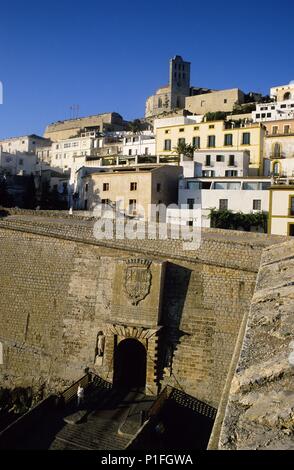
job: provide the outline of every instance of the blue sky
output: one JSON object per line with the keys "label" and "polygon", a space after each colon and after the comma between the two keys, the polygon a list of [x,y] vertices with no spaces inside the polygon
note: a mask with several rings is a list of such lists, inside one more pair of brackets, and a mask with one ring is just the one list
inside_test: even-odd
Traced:
{"label": "blue sky", "polygon": [[124,2],[114,0],[110,2],[89,0],[85,2],[64,0],[37,1],[29,0],[22,1],[1,2],[0,19],[0,77],[4,90],[4,102],[0,107],[0,138],[31,133],[42,134],[47,123],[70,117],[70,106],[75,103],[80,105],[80,115],[115,111],[130,119],[143,116],[145,100],[158,87],[168,82],[168,60],[176,54],[191,62],[191,85],[218,89],[238,87],[246,92],[251,90],[268,93],[269,86],[288,83],[294,76],[293,56],[294,44],[294,2],[290,0],[271,1],[257,0],[240,1],[152,0],[142,2],[131,0]]}

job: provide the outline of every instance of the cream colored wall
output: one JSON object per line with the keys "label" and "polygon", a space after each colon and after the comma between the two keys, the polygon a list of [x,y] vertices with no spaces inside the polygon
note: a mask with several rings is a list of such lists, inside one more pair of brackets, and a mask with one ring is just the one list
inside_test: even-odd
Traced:
{"label": "cream colored wall", "polygon": [[[182,173],[182,167],[164,166],[151,171],[137,171],[118,173],[96,173],[84,178],[83,188],[88,183],[88,192],[83,191],[83,200],[88,199],[88,209],[90,210],[103,199],[109,199],[111,202],[122,201],[118,208],[124,211],[128,208],[130,199],[136,199],[137,215],[144,217],[148,220],[150,213],[150,204],[158,204],[160,200],[162,204],[168,205],[172,203],[177,203],[178,176]],[[134,182],[138,184],[136,190],[130,190],[130,184]],[[109,191],[103,191],[103,183],[109,183]],[[157,192],[157,184],[160,184],[160,190]]]}
{"label": "cream colored wall", "polygon": [[[125,172],[123,173],[106,173],[94,174],[90,177],[84,179],[89,184],[88,207],[90,209],[98,203],[101,203],[101,199],[108,199],[112,202],[114,202],[118,199],[123,202],[118,206],[123,210],[126,210],[129,204],[129,199],[136,199],[137,203],[137,206],[141,205],[147,214],[148,205],[151,201],[151,172]],[[131,191],[129,185],[133,182],[137,183],[137,190]],[[109,191],[103,191],[103,183],[109,183]],[[144,215],[141,211],[139,215]]]}
{"label": "cream colored wall", "polygon": [[[186,97],[185,102],[185,109],[186,109],[193,113],[200,114],[204,114],[208,112],[227,111],[232,111],[233,107],[236,102],[243,102],[242,98],[243,94],[238,88],[234,89],[223,90],[205,94]],[[224,101],[228,101],[225,103]]]}
{"label": "cream colored wall", "polygon": [[289,223],[293,223],[294,225],[294,218],[273,218],[271,224],[271,234],[278,235],[282,235],[287,236],[288,234],[288,225]]}
{"label": "cream colored wall", "polygon": [[294,96],[294,84],[287,84],[289,85],[284,85],[276,87],[272,87],[270,90],[270,92],[271,96],[275,96],[277,99],[277,101],[283,101],[285,93],[289,92],[291,93],[291,97],[293,100]]}
{"label": "cream colored wall", "polygon": [[[278,189],[272,191],[273,196],[272,197],[271,215],[274,216],[288,216],[289,210],[289,197],[292,196],[294,197],[294,189],[290,190],[287,190],[283,189],[279,191]],[[292,220],[293,220],[294,223],[294,217]]]}
{"label": "cream colored wall", "polygon": [[281,188],[280,190],[278,189],[271,190],[270,215],[270,233],[280,235],[288,235],[288,231],[289,223],[294,223],[294,216],[289,218],[289,210],[290,196],[294,196],[294,188],[288,190],[285,188]]}
{"label": "cream colored wall", "polygon": [[[252,125],[245,128],[233,129],[224,129],[224,121],[206,122],[208,123],[169,126],[162,128],[157,126],[156,133],[156,154],[161,156],[176,155],[174,149],[177,145],[179,138],[185,138],[187,144],[192,144],[193,137],[200,136],[200,150],[208,151],[207,142],[209,135],[216,135],[216,146],[210,150],[226,151],[224,150],[240,151],[246,150],[250,152],[250,176],[258,175],[258,169],[262,175],[263,157],[263,143],[265,131],[259,124]],[[251,132],[250,145],[242,145],[242,136],[243,132]],[[233,146],[224,146],[224,134],[233,134]],[[171,151],[164,151],[164,139],[171,139]],[[183,127],[184,133],[178,130]],[[214,129],[209,127],[214,125]]]}

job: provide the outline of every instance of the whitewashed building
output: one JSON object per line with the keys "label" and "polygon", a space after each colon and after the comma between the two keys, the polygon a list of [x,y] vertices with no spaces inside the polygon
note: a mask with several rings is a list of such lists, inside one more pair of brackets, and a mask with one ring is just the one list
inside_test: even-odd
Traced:
{"label": "whitewashed building", "polygon": [[0,140],[0,147],[2,151],[12,154],[19,153],[36,154],[36,149],[39,147],[43,147],[49,145],[50,140],[34,134],[29,135],[9,138]]}
{"label": "whitewashed building", "polygon": [[155,156],[156,154],[155,135],[150,131],[144,131],[139,134],[125,133],[123,140],[122,153],[123,156],[129,156],[127,157],[136,156],[134,157],[141,156]]}
{"label": "whitewashed building", "polygon": [[252,118],[253,122],[263,122],[280,120],[293,119],[294,117],[294,96],[293,98],[285,101],[266,103],[261,103],[256,105],[256,110],[252,112]]}
{"label": "whitewashed building", "polygon": [[269,189],[271,185],[271,178],[181,178],[179,181],[178,208],[167,208],[167,223],[174,224],[199,226],[199,209],[201,209],[201,226],[206,227],[210,227],[210,220],[209,216],[212,209],[221,210],[230,210],[234,212],[239,212],[247,213],[264,211],[268,213],[269,207]]}
{"label": "whitewashed building", "polygon": [[36,168],[37,156],[33,153],[18,152],[14,151],[14,153],[5,152],[0,149],[0,172],[8,175],[15,176],[13,175],[22,176],[28,176],[35,173]]}
{"label": "whitewashed building", "polygon": [[181,157],[180,164],[183,168],[183,173],[184,177],[248,177],[250,156],[247,151],[220,151],[208,150],[207,152],[201,151],[195,151],[194,153],[193,160],[183,156]]}

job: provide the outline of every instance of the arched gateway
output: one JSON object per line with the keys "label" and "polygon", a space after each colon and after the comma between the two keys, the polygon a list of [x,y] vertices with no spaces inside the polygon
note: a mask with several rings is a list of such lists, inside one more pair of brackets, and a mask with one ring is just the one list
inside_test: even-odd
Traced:
{"label": "arched gateway", "polygon": [[128,338],[123,340],[117,345],[114,357],[114,371],[113,382],[115,386],[126,388],[145,388],[146,382],[146,370],[147,356],[145,347],[141,342],[134,338]]}

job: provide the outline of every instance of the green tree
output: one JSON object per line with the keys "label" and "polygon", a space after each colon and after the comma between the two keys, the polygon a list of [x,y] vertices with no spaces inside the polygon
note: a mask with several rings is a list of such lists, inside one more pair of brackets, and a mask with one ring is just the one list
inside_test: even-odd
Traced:
{"label": "green tree", "polygon": [[176,147],[174,147],[174,152],[176,152],[179,158],[179,160],[182,155],[189,158],[193,158],[194,152],[196,148],[196,147],[191,144],[188,144],[181,142],[180,141]]}
{"label": "green tree", "polygon": [[134,120],[129,122],[128,125],[128,130],[135,134],[139,134],[143,129],[143,124],[140,119],[136,119]]}

